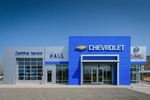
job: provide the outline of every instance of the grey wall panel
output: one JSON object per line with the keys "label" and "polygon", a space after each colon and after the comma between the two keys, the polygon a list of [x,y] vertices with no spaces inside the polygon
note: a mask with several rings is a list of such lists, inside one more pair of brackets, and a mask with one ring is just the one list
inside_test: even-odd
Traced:
{"label": "grey wall panel", "polygon": [[9,77],[17,77],[15,76],[16,74],[16,70],[12,71],[11,69],[11,71],[7,70],[5,70],[4,76],[5,74],[4,78]]}
{"label": "grey wall panel", "polygon": [[4,57],[3,61],[4,69],[3,68],[4,72],[4,84],[14,84],[15,80],[14,82],[14,78],[16,78],[16,60],[15,56],[11,53],[5,52],[8,50],[4,49],[6,50],[4,53]]}
{"label": "grey wall panel", "polygon": [[[17,65],[16,58],[43,58],[44,56],[44,47],[8,47],[4,48],[4,58],[3,62],[4,68],[4,84],[10,84],[18,82],[18,74]],[[42,52],[42,55],[30,55],[32,54],[28,55],[16,55],[16,51],[20,52],[24,51],[29,52],[33,51],[34,52]]]}
{"label": "grey wall panel", "polygon": [[[8,66],[4,68],[4,72],[10,71],[15,72],[13,76],[17,75],[15,74],[16,72],[16,68],[12,69],[12,66]],[[7,74],[8,75],[10,74],[6,73],[5,72],[5,76]]]}
{"label": "grey wall panel", "polygon": [[56,82],[56,65],[45,65],[43,68],[43,84],[50,84],[48,83],[47,82],[47,78],[46,71],[48,70],[52,70],[52,84],[55,84]]}
{"label": "grey wall panel", "polygon": [[62,53],[60,52],[68,53],[68,47],[66,46],[53,46],[51,47],[45,47],[45,51],[46,53],[50,52],[57,53]]}
{"label": "grey wall panel", "polygon": [[4,84],[13,84],[13,78],[11,77],[4,77]]}

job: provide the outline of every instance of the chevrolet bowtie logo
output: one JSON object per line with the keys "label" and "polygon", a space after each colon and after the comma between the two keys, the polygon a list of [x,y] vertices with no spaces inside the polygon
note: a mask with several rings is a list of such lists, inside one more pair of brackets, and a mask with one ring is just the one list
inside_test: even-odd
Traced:
{"label": "chevrolet bowtie logo", "polygon": [[76,49],[81,50],[85,50],[87,47],[83,45],[81,46],[77,46]]}

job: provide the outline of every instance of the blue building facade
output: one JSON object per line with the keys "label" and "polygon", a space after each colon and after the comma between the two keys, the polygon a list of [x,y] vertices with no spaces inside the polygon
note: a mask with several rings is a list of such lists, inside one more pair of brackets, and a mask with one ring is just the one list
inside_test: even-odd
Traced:
{"label": "blue building facade", "polygon": [[[112,81],[115,81],[111,84],[126,85],[130,85],[130,68],[131,64],[145,64],[145,62],[131,62],[131,52],[130,54],[131,46],[131,37],[129,36],[70,36],[69,39],[69,85],[77,85],[82,84],[84,83],[80,81],[83,81],[81,73],[82,73],[82,63],[85,63],[80,60],[84,58],[80,58],[85,56],[83,55],[86,55],[84,59],[90,60],[88,61],[91,62],[95,62],[94,60],[98,60],[96,62],[108,62],[109,64],[109,60],[111,62],[112,58],[116,64],[114,65],[113,66],[113,70],[114,69],[112,73],[113,77],[114,77]],[[115,56],[119,58],[113,58],[114,56],[112,55],[117,55]],[[78,45],[80,49],[76,49]],[[90,55],[90,58],[88,58],[88,55]],[[101,47],[106,47],[105,49]],[[103,57],[99,57],[102,55],[103,55]],[[92,50],[89,49],[92,47]],[[118,81],[116,83],[115,79],[116,80]],[[109,48],[109,46],[113,46],[111,47]],[[117,70],[118,68],[118,72],[117,74]],[[107,56],[108,54],[109,56],[109,57]],[[122,47],[117,47],[120,46]],[[98,56],[93,56],[96,55]],[[99,49],[98,47],[99,45]],[[94,50],[93,48],[94,46]],[[84,47],[84,51],[83,49]],[[81,56],[82,54],[83,56]],[[110,49],[111,48],[111,51]],[[117,49],[118,48],[120,49]]]}

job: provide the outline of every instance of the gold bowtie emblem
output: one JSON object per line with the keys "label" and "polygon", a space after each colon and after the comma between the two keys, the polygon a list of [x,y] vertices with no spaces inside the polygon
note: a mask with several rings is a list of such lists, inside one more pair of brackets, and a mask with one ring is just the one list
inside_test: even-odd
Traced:
{"label": "gold bowtie emblem", "polygon": [[77,46],[76,49],[80,50],[84,50],[88,47],[81,45],[83,46]]}

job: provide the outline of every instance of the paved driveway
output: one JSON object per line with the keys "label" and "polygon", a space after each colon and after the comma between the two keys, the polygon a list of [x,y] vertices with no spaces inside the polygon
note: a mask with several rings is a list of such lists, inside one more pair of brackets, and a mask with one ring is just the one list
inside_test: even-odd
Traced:
{"label": "paved driveway", "polygon": [[125,88],[46,88],[28,88],[24,89],[22,88],[0,88],[0,100],[150,100],[150,95],[138,92]]}
{"label": "paved driveway", "polygon": [[3,81],[0,80],[0,85],[3,84]]}
{"label": "paved driveway", "polygon": [[[144,81],[144,83],[150,85],[150,81]],[[142,83],[142,82],[141,81],[141,83]]]}

